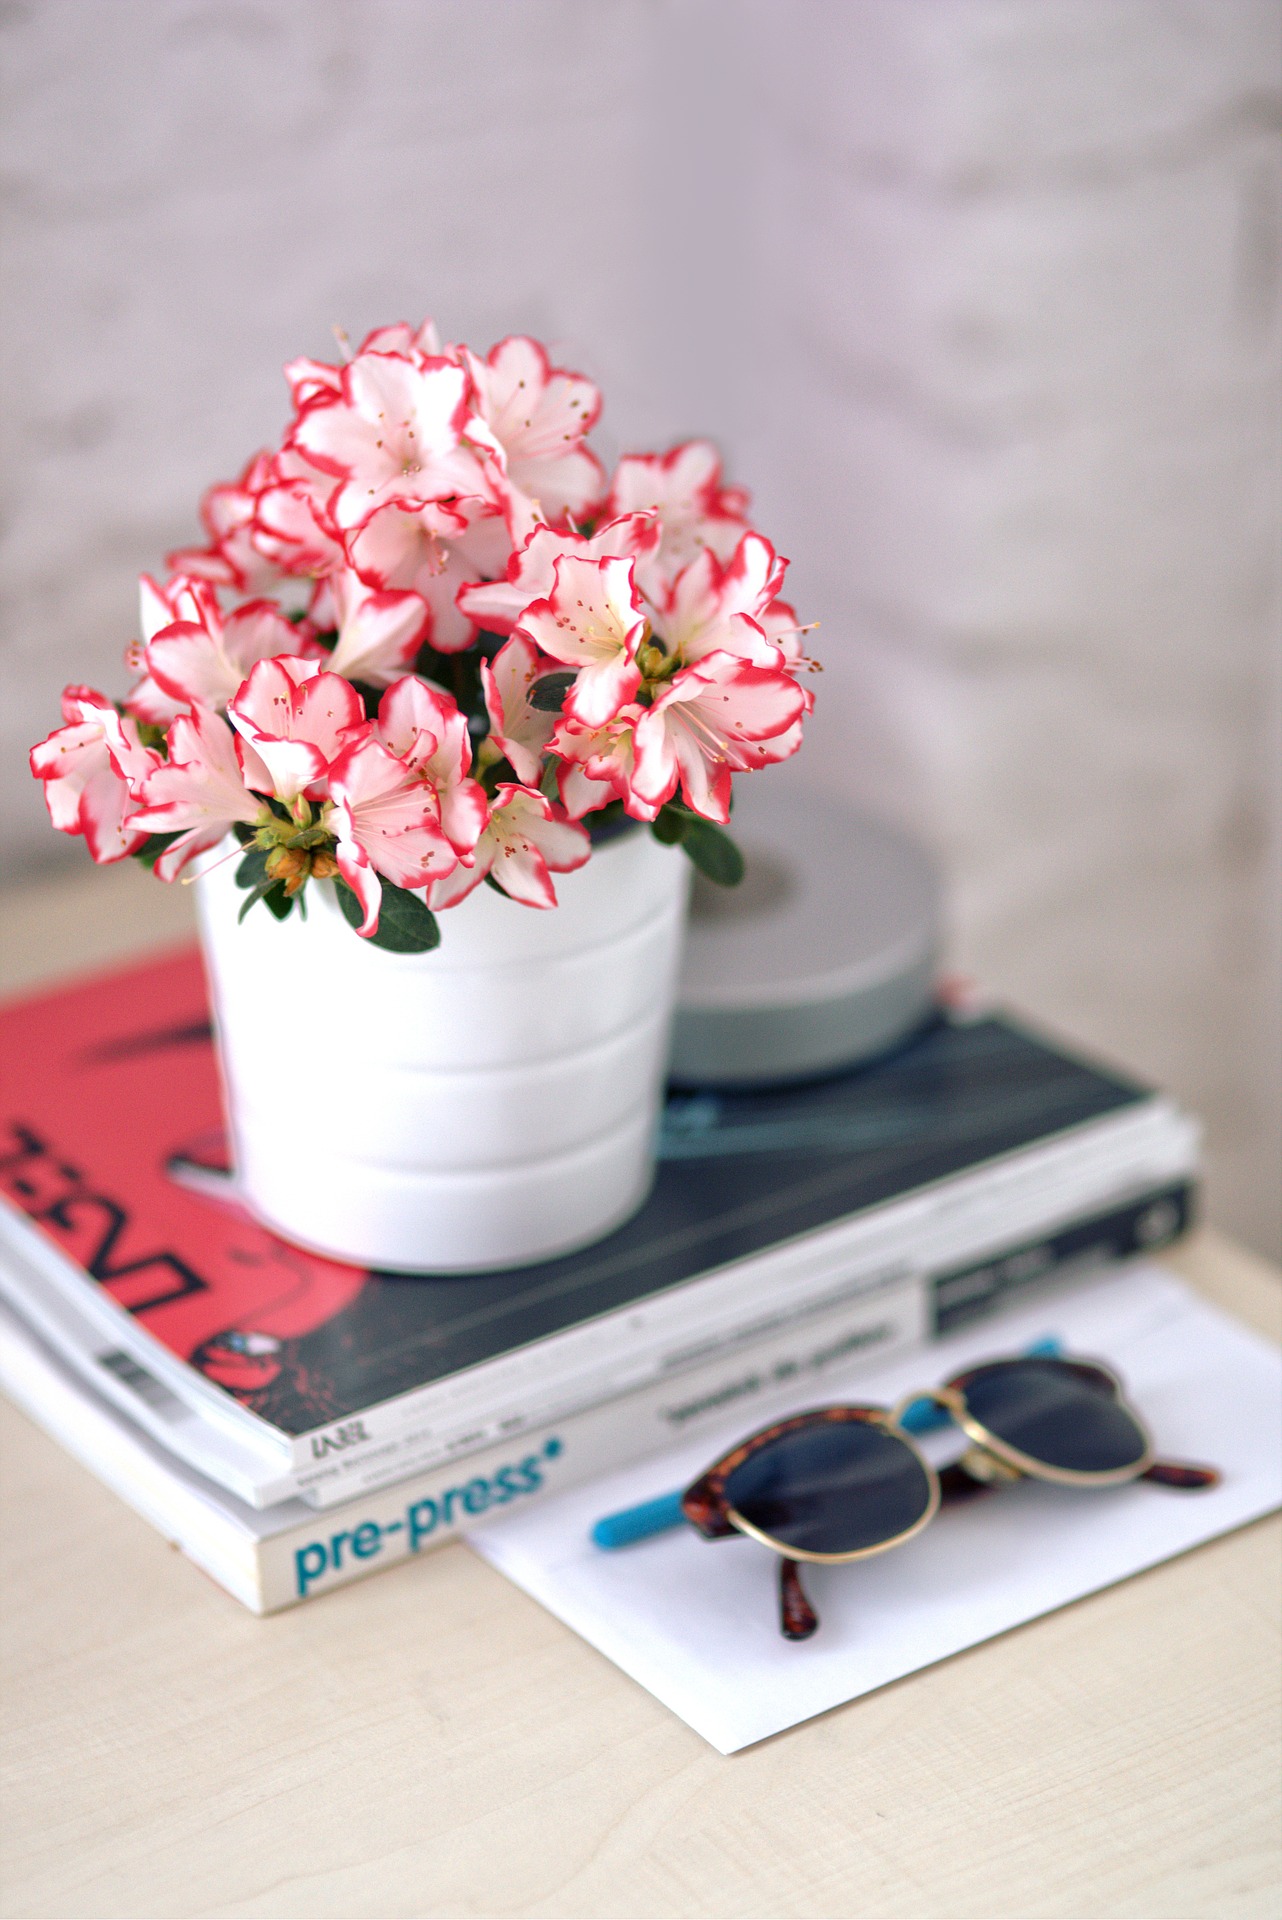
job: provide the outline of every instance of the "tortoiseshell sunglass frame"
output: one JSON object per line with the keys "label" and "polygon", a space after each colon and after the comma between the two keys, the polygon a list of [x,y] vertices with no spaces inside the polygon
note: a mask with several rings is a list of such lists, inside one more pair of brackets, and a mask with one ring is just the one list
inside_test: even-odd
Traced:
{"label": "tortoiseshell sunglass frame", "polygon": [[[680,1497],[684,1517],[707,1540],[740,1534],[753,1538],[780,1556],[781,1631],[788,1639],[807,1639],[820,1623],[801,1586],[799,1563],[837,1564],[869,1558],[906,1543],[931,1523],[944,1499],[964,1498],[998,1484],[1031,1478],[1068,1486],[1103,1488],[1142,1479],[1189,1490],[1214,1486],[1221,1477],[1216,1469],[1159,1460],[1146,1425],[1128,1401],[1121,1381],[1111,1369],[1099,1362],[1059,1358],[1053,1362],[1097,1390],[1102,1388],[1124,1409],[1145,1441],[1140,1459],[1120,1468],[1091,1472],[1059,1468],[1020,1451],[986,1428],[969,1410],[965,1395],[967,1384],[992,1366],[1025,1364],[1024,1356],[968,1368],[939,1387],[911,1391],[889,1408],[857,1404],[827,1406],[798,1414],[755,1431],[706,1470]],[[904,1445],[923,1469],[929,1491],[922,1514],[908,1527],[881,1541],[853,1550],[831,1553],[802,1549],[768,1534],[736,1511],[726,1498],[725,1485],[733,1472],[757,1452],[791,1434],[823,1425],[856,1422],[874,1426]],[[959,1460],[938,1471],[899,1423],[909,1406],[931,1400],[953,1420],[971,1444]]]}

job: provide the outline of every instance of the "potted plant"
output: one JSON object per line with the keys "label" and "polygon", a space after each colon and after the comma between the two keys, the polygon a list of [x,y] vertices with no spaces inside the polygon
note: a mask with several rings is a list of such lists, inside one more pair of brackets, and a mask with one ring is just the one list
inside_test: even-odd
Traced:
{"label": "potted plant", "polygon": [[430,326],[380,328],[337,365],[302,359],[285,368],[294,406],[282,439],[201,503],[206,544],[169,555],[167,581],[141,580],[141,637],[125,654],[135,682],[120,703],[84,686],[65,689],[62,726],[31,752],[54,826],[84,838],[95,861],[140,858],[164,881],[195,879],[239,1186],[246,1203],[284,1236],[333,1255],[391,1269],[473,1270],[524,1262],[584,1244],[627,1217],[646,1193],[683,921],[688,858],[714,881],[733,885],[743,866],[726,832],[733,777],[794,753],[810,702],[800,628],[780,592],[786,563],[748,523],[746,496],[723,485],[716,452],[702,441],[623,459],[608,476],[587,442],[601,405],[597,390],[526,337],[505,338],[483,359]]}

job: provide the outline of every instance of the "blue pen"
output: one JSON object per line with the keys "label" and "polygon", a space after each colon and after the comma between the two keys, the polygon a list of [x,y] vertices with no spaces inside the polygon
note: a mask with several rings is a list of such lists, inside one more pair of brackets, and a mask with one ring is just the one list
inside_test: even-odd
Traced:
{"label": "blue pen", "polygon": [[[687,1523],[681,1506],[682,1493],[680,1489],[601,1518],[591,1529],[591,1540],[602,1550],[615,1550]],[[900,1426],[918,1435],[950,1425],[948,1414],[932,1400],[924,1398],[908,1405],[900,1417]],[[1053,1336],[1033,1343],[1023,1350],[1026,1357],[1056,1357],[1063,1352],[1063,1343]]]}

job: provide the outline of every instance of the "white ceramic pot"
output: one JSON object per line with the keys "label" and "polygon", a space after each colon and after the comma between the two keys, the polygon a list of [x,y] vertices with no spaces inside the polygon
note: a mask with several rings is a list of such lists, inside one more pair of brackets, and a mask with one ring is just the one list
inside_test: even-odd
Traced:
{"label": "white ceramic pot", "polygon": [[308,884],[308,917],[277,921],[259,904],[237,923],[246,895],[234,884],[235,860],[209,865],[197,884],[201,925],[240,1194],[264,1223],[296,1243],[354,1263],[400,1271],[481,1271],[547,1258],[590,1243],[627,1219],[648,1193],[685,916],[689,867],[684,856],[640,829],[598,847],[584,869],[555,877],[560,904],[553,911],[528,910],[485,886],[440,916],[442,944],[430,954],[396,955],[370,945],[346,925],[328,883]]}

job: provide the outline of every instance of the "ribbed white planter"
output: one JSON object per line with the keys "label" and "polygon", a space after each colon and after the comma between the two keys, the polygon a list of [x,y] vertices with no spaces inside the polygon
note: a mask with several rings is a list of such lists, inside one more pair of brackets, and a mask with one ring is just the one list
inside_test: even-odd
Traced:
{"label": "ribbed white planter", "polygon": [[328,883],[308,884],[308,917],[278,922],[258,904],[236,925],[245,894],[234,884],[235,860],[205,870],[196,888],[240,1192],[257,1216],[287,1239],[338,1258],[392,1270],[478,1271],[547,1258],[590,1243],[627,1219],[647,1194],[684,925],[689,867],[684,856],[640,829],[600,846],[584,868],[555,878],[560,905],[549,911],[526,909],[484,886],[440,917],[442,945],[430,954],[395,955],[372,946],[345,924]]}

